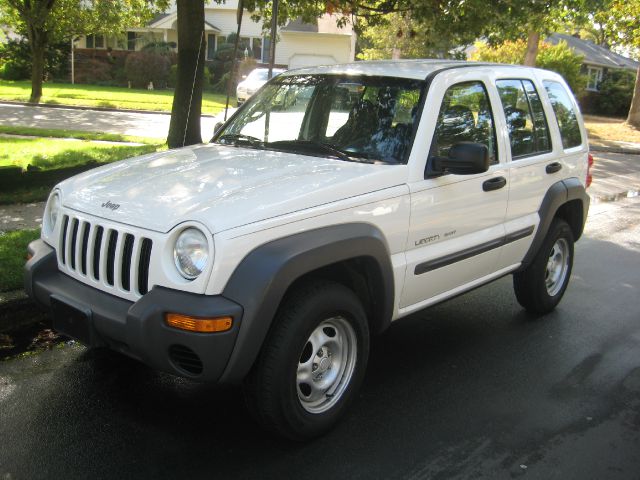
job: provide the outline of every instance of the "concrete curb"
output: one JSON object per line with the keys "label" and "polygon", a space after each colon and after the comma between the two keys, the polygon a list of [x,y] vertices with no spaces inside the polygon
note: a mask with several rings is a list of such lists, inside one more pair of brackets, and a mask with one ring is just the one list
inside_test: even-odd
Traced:
{"label": "concrete curb", "polygon": [[[61,104],[36,104],[25,102],[20,102],[5,100],[0,100],[0,104],[32,107],[36,108],[67,109],[75,110],[96,111],[130,113],[146,114],[165,115],[170,115],[172,112],[150,110],[128,109],[122,109],[106,107],[97,107],[77,106]],[[214,118],[218,115],[205,114],[201,114],[201,117],[210,118]]]}
{"label": "concrete curb", "polygon": [[601,152],[622,154],[633,155],[640,155],[640,149],[630,149],[619,147],[612,147],[596,145],[589,145],[590,151],[595,152]]}

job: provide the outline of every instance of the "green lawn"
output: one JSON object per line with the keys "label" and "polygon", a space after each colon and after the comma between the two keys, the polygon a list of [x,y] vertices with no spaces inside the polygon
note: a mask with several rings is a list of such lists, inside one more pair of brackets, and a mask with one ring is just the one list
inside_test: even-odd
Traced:
{"label": "green lawn", "polygon": [[0,166],[18,166],[24,169],[29,165],[45,170],[71,167],[93,162],[102,163],[111,162],[138,155],[153,152],[159,149],[159,145],[125,146],[118,146],[110,144],[104,144],[88,141],[80,141],[60,139],[42,138],[36,137],[32,138],[0,137]]}
{"label": "green lawn", "polygon": [[[153,91],[104,86],[57,83],[44,83],[42,103],[95,107],[105,107],[123,109],[166,111],[171,111],[173,96],[173,90],[157,90]],[[0,100],[5,100],[25,102],[29,99],[31,88],[30,81],[12,81],[0,80]],[[216,114],[224,108],[226,100],[225,95],[206,92],[203,97],[202,114]],[[230,99],[230,105],[235,105],[235,97]]]}
{"label": "green lawn", "polygon": [[22,288],[24,280],[23,267],[26,261],[27,244],[40,237],[40,229],[35,230],[22,230],[0,233],[0,292],[14,290]]}

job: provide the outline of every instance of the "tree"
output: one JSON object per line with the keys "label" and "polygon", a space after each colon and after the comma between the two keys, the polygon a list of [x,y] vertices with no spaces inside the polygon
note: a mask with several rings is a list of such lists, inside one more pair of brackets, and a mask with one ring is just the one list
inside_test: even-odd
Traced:
{"label": "tree", "polygon": [[44,68],[44,55],[47,45],[53,42],[70,41],[74,36],[91,33],[108,35],[119,34],[127,28],[141,25],[150,19],[158,10],[168,7],[168,0],[121,0],[117,1],[109,0],[0,0],[0,23],[7,25],[27,38],[31,50],[32,60],[32,71],[31,75],[32,89],[29,103],[39,103],[41,97]]}
{"label": "tree", "polygon": [[[559,42],[556,46],[542,41],[539,47],[539,52],[537,56],[538,67],[557,72],[563,76],[575,94],[579,95],[586,85],[586,78],[581,72],[581,67],[584,57],[575,53],[565,42]],[[514,41],[506,41],[500,45],[491,46],[483,42],[476,43],[476,51],[471,55],[471,60],[512,64],[522,64],[527,51],[527,42],[521,39]]]}
{"label": "tree", "polygon": [[464,34],[450,28],[448,32],[435,32],[436,28],[431,22],[419,21],[414,20],[408,13],[393,13],[385,16],[384,21],[361,29],[362,33],[359,38],[361,50],[357,57],[364,60],[370,60],[394,58],[446,58],[457,57],[455,49],[471,42],[473,38],[465,38]]}
{"label": "tree", "polygon": [[[636,0],[631,1],[627,0],[612,0],[607,2],[606,9],[600,10],[598,18],[602,21],[603,27],[611,32],[611,38],[613,38],[615,43],[613,46],[621,46],[637,50],[640,49],[640,24],[638,20],[640,17],[640,3]],[[627,123],[632,126],[640,129],[640,67],[636,75],[636,79],[633,96],[627,119]]]}
{"label": "tree", "polygon": [[174,93],[170,125],[167,141],[169,148],[175,148],[202,142],[201,131],[201,110],[203,86],[204,58],[205,53],[204,42],[204,2],[200,0],[177,0],[178,44],[178,57],[176,87]]}

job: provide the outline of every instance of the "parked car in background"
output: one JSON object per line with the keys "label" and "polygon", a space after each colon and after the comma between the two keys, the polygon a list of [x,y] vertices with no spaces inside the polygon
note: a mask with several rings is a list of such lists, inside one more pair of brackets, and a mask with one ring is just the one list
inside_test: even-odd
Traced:
{"label": "parked car in background", "polygon": [[[244,102],[250,97],[268,81],[268,68],[256,68],[248,74],[243,81],[239,83],[236,90],[236,94],[238,106]],[[284,69],[279,69],[273,68],[273,75],[274,77],[285,71]]]}

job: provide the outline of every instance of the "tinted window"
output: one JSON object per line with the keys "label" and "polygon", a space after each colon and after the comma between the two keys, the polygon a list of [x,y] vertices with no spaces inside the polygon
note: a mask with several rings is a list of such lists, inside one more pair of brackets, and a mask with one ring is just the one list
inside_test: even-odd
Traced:
{"label": "tinted window", "polygon": [[504,111],[510,138],[512,157],[519,157],[551,151],[548,131],[546,120],[539,97],[531,81],[515,79],[513,80],[501,80],[496,83]]}
{"label": "tinted window", "polygon": [[570,95],[560,83],[552,81],[545,81],[543,82],[549,96],[554,111],[561,135],[563,146],[565,149],[578,146],[582,144],[582,140],[576,111],[575,111]]}
{"label": "tinted window", "polygon": [[451,86],[445,94],[439,113],[432,147],[431,154],[440,157],[447,157],[451,147],[460,142],[471,142],[485,144],[489,149],[490,160],[492,164],[497,163],[495,133],[495,129],[489,99],[485,88],[482,82],[466,82]]}

